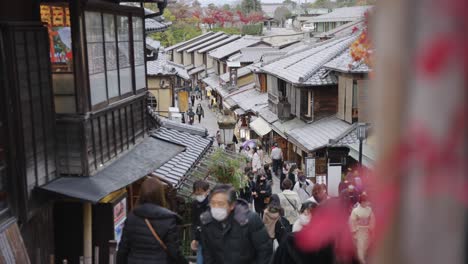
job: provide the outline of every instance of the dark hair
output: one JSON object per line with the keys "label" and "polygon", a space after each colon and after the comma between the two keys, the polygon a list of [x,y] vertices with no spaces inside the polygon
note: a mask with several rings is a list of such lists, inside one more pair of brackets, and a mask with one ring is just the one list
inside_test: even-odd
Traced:
{"label": "dark hair", "polygon": [[201,180],[198,180],[193,183],[193,192],[197,192],[195,191],[200,190],[207,191],[209,188],[209,183],[205,181]]}
{"label": "dark hair", "polygon": [[274,144],[275,147],[278,147],[278,143],[276,141]]}
{"label": "dark hair", "polygon": [[270,201],[267,207],[270,212],[279,212],[281,216],[284,216],[284,210],[281,206],[280,199],[278,195],[276,194],[272,194],[270,197]]}
{"label": "dark hair", "polygon": [[311,201],[307,201],[303,203],[300,210],[300,213],[303,213],[304,211],[312,209],[317,207],[318,206],[317,203]]}
{"label": "dark hair", "polygon": [[293,173],[296,168],[297,170],[297,166],[298,165],[295,164],[291,165],[291,166],[289,170],[289,173]]}
{"label": "dark hair", "polygon": [[269,164],[265,164],[264,167],[265,172],[269,170],[268,169],[270,168],[270,165]]}
{"label": "dark hair", "polygon": [[165,188],[165,187],[161,181],[155,177],[149,177],[145,179],[141,185],[139,195],[139,199],[138,204],[150,203],[164,207],[166,207]]}
{"label": "dark hair", "polygon": [[266,178],[266,175],[265,174],[260,172],[257,176],[256,179],[257,183],[260,182],[260,179],[262,176]]}
{"label": "dark hair", "polygon": [[236,191],[231,184],[218,184],[211,191],[209,199],[211,200],[214,195],[219,193],[223,193],[227,195],[228,199],[228,203],[231,204],[235,203],[237,199],[237,195]]}
{"label": "dark hair", "polygon": [[248,166],[244,168],[244,173],[247,174],[250,172],[251,172],[252,168]]}
{"label": "dark hair", "polygon": [[286,190],[287,188],[288,190],[291,189],[292,185],[292,181],[289,179],[285,179],[281,184],[282,189]]}

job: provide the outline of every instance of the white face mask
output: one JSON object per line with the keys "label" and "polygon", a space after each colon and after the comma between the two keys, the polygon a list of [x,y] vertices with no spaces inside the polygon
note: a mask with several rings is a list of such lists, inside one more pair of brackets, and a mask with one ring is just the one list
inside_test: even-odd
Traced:
{"label": "white face mask", "polygon": [[218,221],[222,221],[226,219],[228,215],[228,210],[225,208],[211,208],[211,213],[214,219]]}
{"label": "white face mask", "polygon": [[303,225],[305,225],[309,223],[310,221],[310,215],[306,215],[302,214],[300,215],[299,216],[299,222]]}
{"label": "white face mask", "polygon": [[195,199],[199,202],[203,202],[206,198],[206,195],[195,195]]}

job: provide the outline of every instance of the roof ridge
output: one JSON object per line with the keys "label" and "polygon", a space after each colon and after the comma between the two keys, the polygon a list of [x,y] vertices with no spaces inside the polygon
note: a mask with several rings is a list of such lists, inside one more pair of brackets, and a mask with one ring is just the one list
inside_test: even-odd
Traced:
{"label": "roof ridge", "polygon": [[320,61],[320,65],[317,66],[308,71],[301,77],[299,77],[299,82],[303,82],[308,79],[318,70],[325,64],[335,58],[342,53],[342,51],[349,47],[349,46],[357,37],[358,36],[353,36],[346,39],[327,48],[338,46],[339,50],[339,51],[336,52],[324,57],[322,61]]}

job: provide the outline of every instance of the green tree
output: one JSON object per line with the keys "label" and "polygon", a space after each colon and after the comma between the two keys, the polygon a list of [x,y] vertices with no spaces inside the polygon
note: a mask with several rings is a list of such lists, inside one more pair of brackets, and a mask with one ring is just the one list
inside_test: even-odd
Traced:
{"label": "green tree", "polygon": [[274,19],[281,23],[281,26],[284,27],[284,25],[285,21],[291,17],[292,15],[290,11],[287,7],[283,6],[279,6],[281,7],[277,7],[274,12]]}
{"label": "green tree", "polygon": [[208,5],[208,9],[213,10],[217,9],[217,6],[213,3],[211,3]]}
{"label": "green tree", "polygon": [[228,4],[224,4],[223,6],[223,10],[227,11],[231,11],[231,6]]}
{"label": "green tree", "polygon": [[241,5],[241,10],[244,14],[248,14],[252,12],[260,12],[262,11],[261,7],[261,3],[260,0],[242,0]]}

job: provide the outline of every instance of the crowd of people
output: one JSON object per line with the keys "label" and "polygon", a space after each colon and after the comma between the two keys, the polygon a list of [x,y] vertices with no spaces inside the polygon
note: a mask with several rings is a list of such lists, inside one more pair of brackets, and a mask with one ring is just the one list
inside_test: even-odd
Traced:
{"label": "crowd of people", "polygon": [[[275,144],[272,150],[272,164],[266,164],[262,148],[250,147],[242,150],[249,159],[249,166],[245,168],[246,184],[242,190],[235,190],[231,185],[220,184],[210,190],[210,185],[204,181],[197,181],[193,184],[192,237],[191,248],[197,257],[196,263],[216,264],[221,263],[335,263],[334,245],[325,245],[314,252],[303,252],[296,244],[296,234],[309,225],[313,227],[315,213],[335,202],[342,204],[349,216],[349,230],[354,235],[355,255],[348,263],[366,263],[369,243],[375,223],[374,216],[363,184],[358,174],[350,171],[340,185],[340,197],[328,197],[327,187],[323,184],[315,184],[305,176],[303,172],[295,166],[284,165],[281,149]],[[164,208],[165,201],[160,196],[161,189],[159,181],[151,177],[143,183],[140,198],[140,204],[128,217],[118,251],[118,263],[187,263],[180,253],[180,238],[174,228],[180,219],[176,214]],[[273,177],[280,178],[280,193],[272,193]]]}

